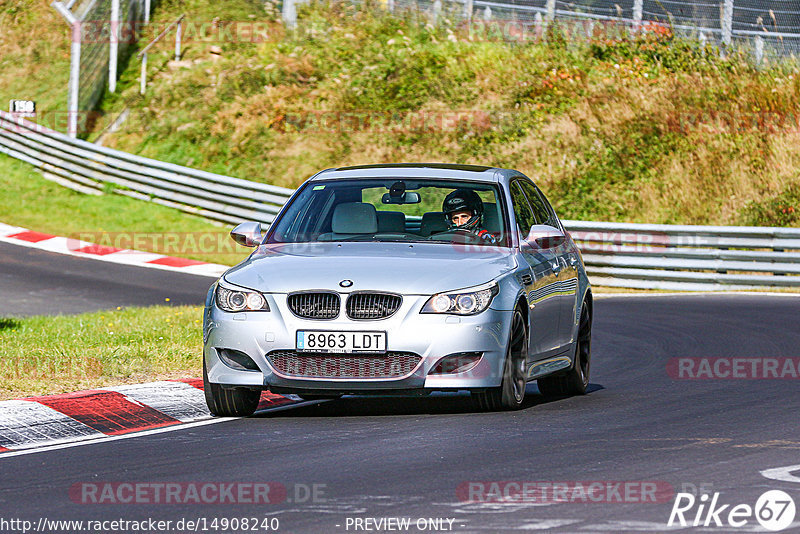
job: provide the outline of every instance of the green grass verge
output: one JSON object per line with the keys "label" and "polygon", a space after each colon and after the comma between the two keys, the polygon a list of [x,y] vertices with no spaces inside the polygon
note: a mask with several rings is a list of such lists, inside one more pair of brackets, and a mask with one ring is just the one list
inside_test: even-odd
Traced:
{"label": "green grass verge", "polygon": [[76,192],[43,178],[31,165],[0,154],[0,222],[56,235],[76,238],[95,243],[123,248],[144,250],[208,262],[232,265],[245,258],[249,250],[235,244],[228,236],[230,225],[217,225],[199,217],[184,213],[178,210],[123,196],[111,194],[89,195]]}
{"label": "green grass verge", "polygon": [[0,400],[27,396],[62,393],[91,388],[164,379],[197,378],[202,374],[202,307],[172,306],[167,302],[164,306],[126,308],[69,316],[39,316],[27,318],[0,318]]}

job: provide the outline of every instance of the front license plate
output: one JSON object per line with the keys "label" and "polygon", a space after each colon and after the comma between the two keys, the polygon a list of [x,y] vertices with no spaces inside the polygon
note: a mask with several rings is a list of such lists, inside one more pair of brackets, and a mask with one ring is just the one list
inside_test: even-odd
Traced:
{"label": "front license plate", "polygon": [[338,353],[386,353],[386,332],[373,331],[369,332],[361,331],[307,331],[297,331],[296,338],[296,347],[298,351],[307,352]]}

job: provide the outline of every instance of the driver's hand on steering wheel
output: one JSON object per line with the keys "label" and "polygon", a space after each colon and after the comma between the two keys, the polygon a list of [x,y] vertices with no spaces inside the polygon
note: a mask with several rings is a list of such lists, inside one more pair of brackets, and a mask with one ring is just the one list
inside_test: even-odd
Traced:
{"label": "driver's hand on steering wheel", "polygon": [[480,229],[472,233],[480,239],[485,242],[489,244],[493,244],[497,243],[497,238],[491,233],[484,229]]}

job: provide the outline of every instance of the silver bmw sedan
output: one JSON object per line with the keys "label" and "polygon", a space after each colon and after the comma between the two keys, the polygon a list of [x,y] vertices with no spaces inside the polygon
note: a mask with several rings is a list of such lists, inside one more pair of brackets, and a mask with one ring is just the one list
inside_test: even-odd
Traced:
{"label": "silver bmw sedan", "polygon": [[264,234],[259,223],[243,222],[230,233],[236,242],[256,249],[245,261],[227,271],[210,289],[206,298],[203,327],[205,396],[211,413],[222,416],[246,416],[256,411],[262,389],[307,399],[336,398],[343,395],[424,395],[434,391],[469,391],[481,410],[517,409],[523,406],[527,383],[535,380],[542,395],[585,394],[589,379],[591,347],[592,293],[579,251],[540,189],[519,171],[479,166],[432,164],[386,164],[332,169],[315,174],[294,193]]}

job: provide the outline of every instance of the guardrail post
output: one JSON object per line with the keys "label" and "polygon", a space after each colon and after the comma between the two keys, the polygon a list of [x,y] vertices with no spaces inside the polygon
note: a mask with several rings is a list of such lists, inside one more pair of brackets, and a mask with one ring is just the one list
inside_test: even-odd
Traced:
{"label": "guardrail post", "polygon": [[546,12],[544,28],[545,32],[553,22],[555,18],[555,4],[556,4],[555,0],[547,0],[546,5]]}
{"label": "guardrail post", "polygon": [[120,4],[120,0],[112,0],[111,5],[111,9],[109,35],[109,72],[108,74],[109,92],[115,93],[117,77],[117,69],[119,42]]}
{"label": "guardrail post", "polygon": [[144,95],[146,88],[146,80],[147,58],[147,52],[142,55],[141,71],[140,76],[140,94]]}
{"label": "guardrail post", "polygon": [[175,55],[175,61],[179,61],[181,56],[181,46],[182,28],[180,20],[176,27]]}
{"label": "guardrail post", "polygon": [[70,27],[71,42],[70,61],[70,73],[68,85],[68,119],[67,132],[70,137],[77,138],[77,127],[79,96],[80,66],[81,50],[81,23],[63,2],[57,1],[51,4],[65,20]]}
{"label": "guardrail post", "polygon": [[642,22],[643,14],[643,0],[634,0],[633,9],[633,29],[634,33],[638,33],[640,31]]}
{"label": "guardrail post", "polygon": [[77,138],[77,127],[79,107],[79,93],[80,73],[81,51],[81,22],[76,20],[72,26],[71,58],[69,84],[68,107],[68,125],[67,132],[70,137]]}
{"label": "guardrail post", "polygon": [[434,26],[437,25],[442,11],[442,0],[435,0],[432,5],[431,16],[431,22]]}
{"label": "guardrail post", "polygon": [[764,59],[764,40],[760,35],[755,37],[754,47],[755,59],[756,67],[760,67]]}
{"label": "guardrail post", "polygon": [[472,20],[473,8],[473,0],[465,0],[464,7],[464,12],[463,16],[467,21],[471,21]]}
{"label": "guardrail post", "polygon": [[732,43],[732,26],[733,20],[734,0],[724,0],[721,25],[722,32],[721,53],[722,57],[725,57]]}
{"label": "guardrail post", "polygon": [[296,5],[295,0],[283,0],[282,11],[282,19],[285,27],[292,29],[296,28],[297,22],[297,18]]}
{"label": "guardrail post", "polygon": [[535,35],[537,40],[542,39],[543,35],[543,20],[542,16],[540,12],[536,12],[534,16],[534,29]]}

